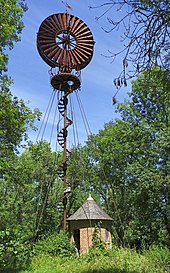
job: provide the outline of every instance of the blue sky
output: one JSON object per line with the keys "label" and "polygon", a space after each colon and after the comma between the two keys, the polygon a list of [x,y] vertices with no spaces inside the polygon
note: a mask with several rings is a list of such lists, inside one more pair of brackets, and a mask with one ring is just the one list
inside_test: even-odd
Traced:
{"label": "blue sky", "polygon": [[[107,34],[101,29],[101,26],[108,27],[106,17],[97,23],[95,16],[101,15],[101,10],[94,9],[90,10],[87,6],[105,2],[104,1],[80,0],[68,0],[67,2],[72,8],[69,12],[83,20],[88,25],[92,32],[95,42],[95,46],[93,58],[89,65],[81,71],[81,79],[82,77],[80,96],[90,127],[92,133],[95,134],[101,129],[103,129],[104,124],[118,117],[112,104],[112,97],[115,93],[116,89],[113,85],[113,79],[118,76],[121,70],[122,62],[121,57],[117,58],[115,62],[111,64],[111,60],[102,56],[102,54],[107,55],[108,50],[116,52],[120,49],[120,32]],[[41,23],[45,18],[52,14],[59,13],[63,13],[66,9],[61,0],[35,1],[27,0],[28,10],[25,14],[23,20],[25,27],[21,36],[21,42],[17,43],[14,48],[9,54],[10,57],[8,74],[14,79],[14,83],[11,89],[13,94],[29,102],[29,108],[39,108],[42,113],[45,112],[52,90],[50,83],[49,71],[50,67],[41,59],[36,47],[36,34]],[[76,105],[75,110],[79,139],[82,144],[87,140],[87,135],[82,120],[81,113]],[[120,89],[116,99],[121,103],[127,97],[126,93],[129,91],[129,87]],[[50,126],[52,122],[53,116],[51,116],[48,124],[45,138],[49,142]],[[29,135],[31,140],[34,142],[38,133],[30,132]],[[69,146],[73,144],[72,136],[72,132],[68,137]],[[115,18],[119,16],[120,11],[114,15]],[[55,142],[55,134],[52,141]]]}

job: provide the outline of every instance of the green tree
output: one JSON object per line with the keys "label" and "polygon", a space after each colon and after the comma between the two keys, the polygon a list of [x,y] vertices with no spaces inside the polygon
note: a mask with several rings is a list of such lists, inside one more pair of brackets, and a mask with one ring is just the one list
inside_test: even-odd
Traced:
{"label": "green tree", "polygon": [[23,100],[19,99],[11,94],[10,87],[13,81],[4,73],[7,71],[8,59],[8,55],[5,51],[14,47],[14,43],[20,40],[20,35],[23,27],[23,23],[21,20],[22,17],[27,8],[25,1],[7,0],[1,0],[0,5],[0,25],[1,29],[0,52],[0,84],[1,88],[0,97],[0,159],[1,157],[0,166],[0,171],[1,177],[9,167],[9,165],[15,155],[14,154],[17,150],[22,141],[28,140],[27,130],[31,129],[35,129],[34,123],[35,119],[40,119],[40,113],[37,108],[33,111],[30,110]]}
{"label": "green tree", "polygon": [[40,142],[36,144],[32,144],[19,156],[15,155],[15,159],[12,163],[7,173],[1,178],[0,189],[0,217],[2,220],[0,223],[0,249],[1,255],[0,264],[6,265],[11,261],[21,259],[22,262],[23,260],[21,248],[28,254],[30,253],[26,249],[43,236],[49,233],[56,233],[61,229],[62,223],[62,208],[63,184],[58,175],[58,163],[61,159],[61,155],[51,151],[50,145],[45,142]]}
{"label": "green tree", "polygon": [[35,119],[40,119],[40,113],[38,109],[36,109],[33,111],[28,108],[25,104],[23,100],[13,96],[9,89],[9,83],[7,78],[6,81],[2,86],[1,85],[2,89],[0,93],[0,174],[3,175],[5,171],[9,168],[9,165],[15,154],[18,150],[19,146],[21,146],[21,142],[28,141],[28,133],[27,133],[29,129],[35,130],[36,128],[34,124]]}
{"label": "green tree", "polygon": [[8,59],[8,54],[5,53],[6,50],[9,49],[11,50],[14,46],[14,42],[18,42],[20,39],[20,35],[22,30],[24,26],[22,21],[21,20],[22,17],[24,13],[27,9],[27,7],[24,0],[1,0],[0,3],[0,25],[1,33],[0,38],[1,36],[0,43],[0,76],[2,76],[3,71],[6,72],[7,70]]}
{"label": "green tree", "polygon": [[[155,67],[150,74],[147,71],[137,77],[139,78],[132,83],[132,91],[130,95],[133,101],[124,107],[123,105],[119,107],[119,110],[122,114],[123,121],[128,121],[132,126],[138,127],[142,125],[141,132],[147,131],[147,135],[145,134],[139,138],[136,135],[136,140],[134,143],[138,141],[138,149],[142,151],[140,158],[138,158],[138,164],[140,165],[141,171],[138,175],[137,180],[145,187],[139,196],[139,201],[144,195],[143,202],[143,207],[144,221],[146,224],[146,215],[149,222],[151,218],[145,208],[146,206],[151,209],[155,218],[155,221],[150,222],[150,226],[151,230],[158,227],[151,227],[156,222],[163,230],[165,229],[169,241],[170,239],[170,221],[169,217],[170,201],[169,197],[170,183],[170,145],[169,141],[170,137],[169,117],[170,111],[170,79],[169,72],[164,70],[159,67]],[[134,165],[133,171],[138,170]],[[145,143],[144,147],[142,147],[142,143]],[[141,215],[141,211],[139,211],[139,215]]]}
{"label": "green tree", "polygon": [[149,244],[161,242],[167,244],[170,240],[169,226],[169,213],[170,205],[169,200],[170,174],[169,141],[170,137],[169,133],[170,95],[169,88],[170,84],[169,73],[159,67],[155,67],[149,75],[148,71],[138,76],[137,80],[132,83],[131,101],[119,105],[117,109],[121,114],[122,120],[117,119],[116,121],[106,124],[104,130],[101,130],[97,135],[90,137],[86,147],[88,160],[87,167],[91,169],[93,180],[87,180],[93,190],[100,196],[100,200],[114,220],[113,227],[114,233],[117,238],[118,242],[124,245],[128,243],[136,245],[140,247],[142,242]]}
{"label": "green tree", "polygon": [[57,223],[56,219],[62,214],[57,209],[58,204],[61,203],[62,195],[61,196],[62,188],[62,183],[57,174],[58,168],[58,161],[61,155],[51,151],[49,144],[44,142],[38,142],[40,143],[30,145],[20,156],[16,156],[14,161],[8,172],[1,181],[1,197],[2,195],[1,203],[2,207],[1,214],[2,218],[1,227],[2,231],[7,228],[16,229],[26,228],[32,239],[35,240],[38,236],[48,232],[51,230],[57,230],[61,225],[60,221]]}

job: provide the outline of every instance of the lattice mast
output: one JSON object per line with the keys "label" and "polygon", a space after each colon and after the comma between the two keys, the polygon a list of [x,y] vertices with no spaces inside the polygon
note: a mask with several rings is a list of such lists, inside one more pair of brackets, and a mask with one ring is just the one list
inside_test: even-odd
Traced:
{"label": "lattice mast", "polygon": [[68,96],[75,90],[80,89],[81,82],[80,81],[80,71],[89,64],[93,55],[94,45],[93,35],[87,25],[79,18],[70,14],[67,12],[50,15],[41,23],[37,36],[37,48],[39,53],[42,58],[52,69],[57,67],[59,71],[51,73],[51,85],[56,91],[60,93],[61,97],[58,104],[58,109],[63,118],[63,128],[58,132],[57,139],[63,150],[63,159],[62,168],[59,172],[63,179],[64,191],[63,201],[64,211],[63,228],[66,232],[66,223],[67,211],[66,213],[68,188],[67,178],[67,163],[70,152],[67,148],[67,138],[68,132],[67,128],[72,124],[72,120],[67,115]]}

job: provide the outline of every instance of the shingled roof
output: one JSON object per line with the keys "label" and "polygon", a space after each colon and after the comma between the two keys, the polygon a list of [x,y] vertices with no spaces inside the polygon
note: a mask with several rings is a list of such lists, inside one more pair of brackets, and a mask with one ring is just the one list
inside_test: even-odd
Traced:
{"label": "shingled roof", "polygon": [[90,194],[89,196],[82,206],[72,215],[67,219],[68,221],[83,220],[113,220],[109,215],[100,208],[91,196]]}

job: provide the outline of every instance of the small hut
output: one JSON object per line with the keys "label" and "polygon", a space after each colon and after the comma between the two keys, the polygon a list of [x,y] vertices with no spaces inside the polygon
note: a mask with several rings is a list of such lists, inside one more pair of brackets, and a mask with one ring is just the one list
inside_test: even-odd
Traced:
{"label": "small hut", "polygon": [[71,241],[73,244],[74,242],[77,249],[80,254],[85,253],[87,253],[92,245],[93,236],[97,226],[97,229],[98,235],[101,241],[105,243],[106,247],[110,248],[112,243],[111,238],[111,222],[113,219],[99,207],[90,194],[89,196],[83,205],[71,216],[66,220],[69,222],[69,225],[71,233]]}

